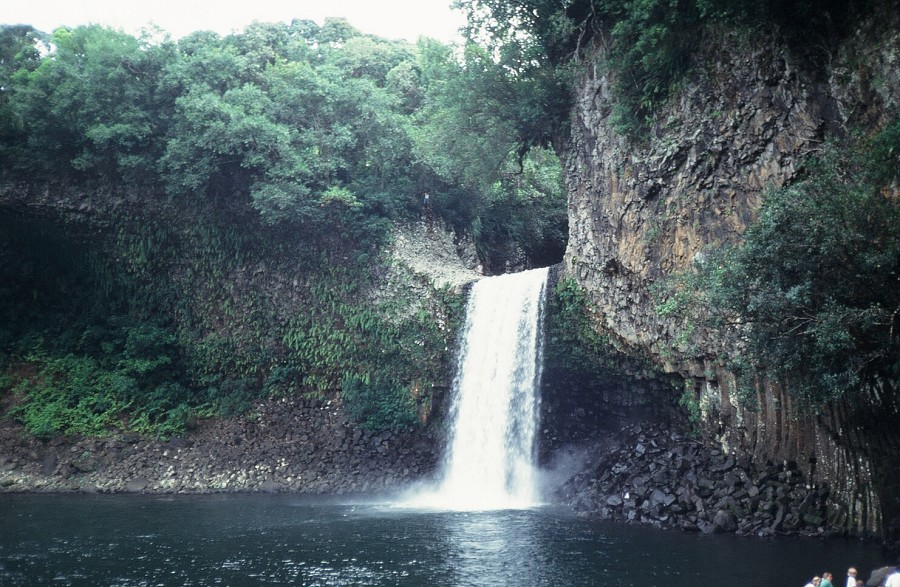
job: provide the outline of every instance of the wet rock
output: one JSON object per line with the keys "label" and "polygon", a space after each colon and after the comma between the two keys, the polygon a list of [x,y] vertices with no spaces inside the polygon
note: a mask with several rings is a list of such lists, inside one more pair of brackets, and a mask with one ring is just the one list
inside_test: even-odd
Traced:
{"label": "wet rock", "polygon": [[[633,448],[637,437],[625,433],[616,446],[604,446],[604,456],[588,470],[576,473],[561,489],[560,498],[582,512],[592,512],[601,518],[705,532],[725,532],[746,535],[785,533],[818,534],[825,506],[817,491],[808,490],[799,471],[792,471],[786,482],[778,481],[777,476],[787,472],[770,463],[755,464],[747,456],[718,454],[680,436],[660,435],[653,438],[666,458],[658,460],[638,458]],[[684,474],[675,474],[667,464],[675,454],[683,454],[690,467]],[[764,480],[762,485],[750,483],[753,478]],[[749,468],[740,467],[741,462],[748,463]],[[769,476],[770,468],[776,474]]]}
{"label": "wet rock", "polygon": [[282,486],[274,481],[270,480],[267,480],[260,485],[259,488],[260,491],[268,493],[276,493],[282,491]]}
{"label": "wet rock", "polygon": [[606,504],[613,507],[617,507],[622,506],[623,502],[622,498],[617,495],[611,495],[606,500]]}
{"label": "wet rock", "polygon": [[41,460],[41,475],[45,476],[49,476],[53,474],[56,468],[58,461],[58,457],[56,452],[51,452]]}
{"label": "wet rock", "polygon": [[98,460],[92,456],[83,456],[73,461],[72,465],[78,472],[85,473],[96,471],[99,465]]}
{"label": "wet rock", "polygon": [[809,513],[802,516],[802,519],[804,523],[810,526],[821,526],[825,521],[823,517],[812,513]]}
{"label": "wet rock", "polygon": [[732,533],[738,528],[736,517],[729,511],[719,509],[715,514],[713,520],[714,529],[716,533]]}
{"label": "wet rock", "polygon": [[138,478],[130,480],[126,483],[125,488],[126,492],[134,493],[138,493],[144,491],[150,484],[148,480],[144,478]]}
{"label": "wet rock", "polygon": [[185,449],[189,448],[193,445],[193,441],[187,438],[179,438],[171,438],[167,444],[168,447],[176,449]]}
{"label": "wet rock", "polygon": [[686,520],[681,523],[680,527],[683,531],[693,533],[700,532],[700,528],[695,524]]}
{"label": "wet rock", "polygon": [[777,511],[773,522],[770,528],[773,532],[777,532],[781,529],[785,516],[785,510],[784,506],[779,506]]}
{"label": "wet rock", "polygon": [[665,493],[658,489],[654,489],[650,495],[649,502],[652,508],[662,506],[667,507],[676,501],[675,496]]}

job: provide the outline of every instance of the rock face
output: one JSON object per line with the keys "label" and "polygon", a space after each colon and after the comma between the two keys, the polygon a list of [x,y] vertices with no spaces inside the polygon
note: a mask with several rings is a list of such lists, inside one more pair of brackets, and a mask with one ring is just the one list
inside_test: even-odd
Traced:
{"label": "rock face", "polygon": [[396,228],[393,233],[392,243],[387,253],[394,267],[402,266],[404,270],[400,273],[410,273],[420,276],[425,276],[434,287],[452,287],[459,288],[480,278],[482,274],[474,243],[470,236],[458,236],[434,219],[429,219],[410,225]]}
{"label": "rock face", "polygon": [[207,422],[188,436],[165,441],[142,438],[132,433],[104,438],[56,438],[46,443],[24,435],[21,426],[9,420],[0,421],[0,491],[54,491],[192,493],[247,491],[325,493],[371,492],[395,489],[430,475],[436,464],[438,443],[424,430],[399,433],[367,431],[348,420],[338,400],[294,398],[273,399],[260,403],[247,416]]}
{"label": "rock face", "polygon": [[[588,290],[598,310],[598,328],[640,354],[649,355],[665,370],[682,376],[701,403],[706,428],[725,455],[747,451],[757,463],[790,461],[808,482],[829,484],[833,497],[826,515],[828,525],[854,534],[883,534],[900,509],[890,490],[897,482],[895,471],[898,460],[897,442],[887,434],[866,429],[865,420],[885,415],[862,415],[858,406],[828,405],[815,415],[799,410],[781,387],[770,381],[760,384],[757,412],[738,407],[727,392],[730,375],[714,363],[722,344],[716,333],[697,328],[691,332],[655,313],[650,287],[666,275],[688,267],[705,245],[737,241],[756,216],[765,188],[782,186],[796,179],[798,164],[828,138],[855,128],[878,129],[900,105],[900,30],[896,6],[845,39],[827,66],[812,73],[795,61],[790,52],[774,38],[747,38],[721,33],[707,44],[678,94],[660,112],[657,125],[644,140],[628,139],[617,133],[612,124],[611,74],[605,72],[603,47],[597,47],[578,79],[566,168],[569,202],[570,239],[564,262],[566,272]],[[707,520],[722,530],[733,526],[725,515]]]}

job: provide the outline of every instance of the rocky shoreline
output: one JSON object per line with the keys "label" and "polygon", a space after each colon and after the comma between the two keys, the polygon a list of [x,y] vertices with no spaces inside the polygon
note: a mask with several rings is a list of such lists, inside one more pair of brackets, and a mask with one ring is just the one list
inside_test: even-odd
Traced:
{"label": "rocky shoreline", "polygon": [[[434,475],[441,446],[428,429],[403,433],[372,433],[347,419],[337,399],[280,398],[263,401],[245,416],[207,422],[187,436],[164,441],[127,433],[104,438],[56,438],[45,442],[26,435],[20,424],[7,419],[0,421],[0,492],[206,493],[221,492],[289,492],[313,494],[342,494],[399,489]],[[658,423],[651,427],[646,424],[631,424],[616,434],[599,438],[578,469],[557,486],[555,499],[585,517],[695,532],[735,534],[745,536],[800,535],[833,536],[826,523],[830,495],[829,487],[806,480],[795,463],[753,462],[750,457],[727,454],[682,434],[675,427]]]}
{"label": "rocky shoreline", "polygon": [[206,422],[186,436],[163,441],[126,433],[103,438],[56,438],[45,442],[26,435],[21,425],[7,419],[0,421],[0,492],[105,492],[194,493],[255,491],[336,494],[394,489],[432,474],[438,454],[433,440],[423,431],[372,433],[349,420],[337,400],[321,399],[283,398],[264,401],[244,416]]}
{"label": "rocky shoreline", "polygon": [[679,528],[688,532],[722,533],[763,537],[776,535],[833,535],[827,524],[830,493],[828,486],[804,478],[795,462],[754,462],[749,455],[726,454],[685,435],[671,427],[634,424],[624,429],[615,439],[615,443],[600,453],[580,472],[567,480],[559,491],[559,499],[574,508],[581,515],[620,522],[648,524],[660,528]]}

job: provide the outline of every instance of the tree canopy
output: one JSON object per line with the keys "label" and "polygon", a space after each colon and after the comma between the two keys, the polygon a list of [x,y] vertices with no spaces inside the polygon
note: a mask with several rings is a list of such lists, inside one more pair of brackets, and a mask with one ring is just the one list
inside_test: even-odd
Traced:
{"label": "tree canopy", "polygon": [[486,44],[499,59],[525,68],[538,67],[547,75],[554,71],[558,73],[582,58],[586,49],[599,46],[604,50],[615,96],[613,107],[617,128],[626,134],[637,136],[653,118],[660,105],[667,100],[674,85],[691,67],[694,56],[703,45],[710,29],[719,26],[750,31],[762,29],[785,38],[795,55],[814,67],[830,60],[833,42],[849,32],[862,15],[867,14],[880,0],[696,0],[456,0],[456,5],[467,13],[469,37]]}
{"label": "tree canopy", "polygon": [[[139,38],[98,26],[58,29],[46,41],[48,49],[41,57],[34,43],[44,36],[26,27],[2,29],[0,129],[3,168],[10,175],[36,181],[99,182],[122,189],[140,189],[147,198],[187,199],[250,208],[268,225],[292,223],[316,231],[341,207],[341,221],[369,222],[378,218],[410,218],[418,214],[422,192],[430,191],[436,211],[461,230],[474,230],[486,251],[488,241],[533,245],[535,233],[497,235],[485,231],[496,223],[481,221],[500,202],[523,199],[551,211],[556,225],[538,235],[548,248],[559,252],[563,206],[562,180],[531,182],[524,197],[517,186],[529,181],[524,164],[529,151],[550,146],[550,128],[540,125],[554,105],[534,103],[530,96],[536,79],[510,69],[472,44],[461,53],[429,39],[414,45],[363,35],[338,18],[321,25],[296,20],[290,24],[253,24],[243,33],[221,37],[213,33],[194,33],[177,42]],[[556,157],[544,153],[530,162],[547,170],[541,174],[562,176]]]}

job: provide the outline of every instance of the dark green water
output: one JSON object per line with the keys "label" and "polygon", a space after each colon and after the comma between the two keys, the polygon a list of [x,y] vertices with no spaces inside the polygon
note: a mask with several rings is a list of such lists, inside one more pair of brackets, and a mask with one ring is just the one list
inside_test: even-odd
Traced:
{"label": "dark green water", "polygon": [[878,548],[854,541],[803,539],[751,539],[726,536],[705,536],[583,521],[557,508],[474,513],[409,511],[379,504],[349,503],[301,497],[244,495],[163,497],[59,495],[0,495],[0,585],[154,586],[159,585],[422,585],[433,586],[499,585],[521,586],[538,585],[674,587],[704,585],[751,586],[802,586],[809,577],[830,568],[841,579],[847,566],[856,565],[866,575],[883,561]]}

